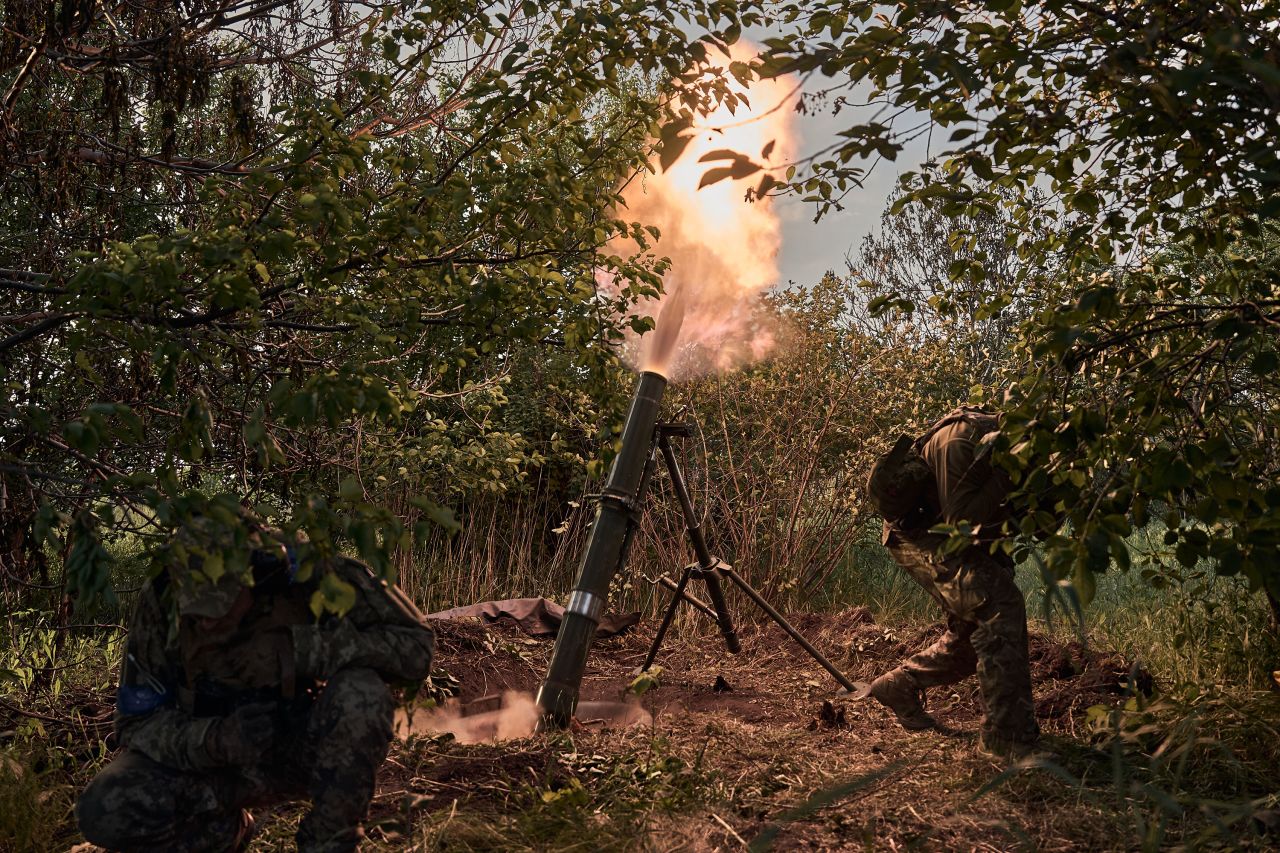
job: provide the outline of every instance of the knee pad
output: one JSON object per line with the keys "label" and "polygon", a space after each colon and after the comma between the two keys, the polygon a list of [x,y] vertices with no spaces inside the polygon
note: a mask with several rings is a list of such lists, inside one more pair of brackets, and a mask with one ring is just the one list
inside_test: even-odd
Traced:
{"label": "knee pad", "polygon": [[112,784],[110,779],[104,780],[101,772],[83,790],[75,803],[74,812],[76,821],[83,836],[94,845],[110,849],[121,846],[110,818],[112,811],[107,802],[111,798],[109,790]]}
{"label": "knee pad", "polygon": [[[110,763],[91,780],[77,800],[74,811],[81,832],[87,840],[101,847],[112,849],[128,847],[136,838],[139,828],[139,815],[150,811],[148,800],[160,791],[148,774],[136,772],[139,757],[126,753]],[[160,804],[156,811],[162,813],[167,810]]]}

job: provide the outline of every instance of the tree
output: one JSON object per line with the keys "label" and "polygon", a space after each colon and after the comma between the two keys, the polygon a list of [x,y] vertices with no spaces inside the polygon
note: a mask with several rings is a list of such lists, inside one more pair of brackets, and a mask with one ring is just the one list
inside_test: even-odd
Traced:
{"label": "tree", "polygon": [[[47,547],[64,555],[69,593],[86,601],[109,589],[108,537],[131,533],[155,542],[198,512],[226,534],[203,552],[206,574],[244,570],[240,501],[309,534],[303,562],[350,545],[384,573],[413,530],[454,523],[443,505],[459,482],[496,487],[513,479],[529,448],[492,416],[504,405],[504,362],[524,348],[563,346],[583,383],[606,386],[627,305],[660,284],[650,268],[599,250],[622,231],[647,246],[645,231],[612,215],[618,178],[643,166],[665,111],[715,96],[715,82],[682,86],[676,103],[662,81],[682,73],[722,41],[685,35],[691,19],[732,31],[741,25],[731,5],[611,3],[331,4],[326,22],[302,3],[252,4],[221,0],[189,12],[170,7],[21,4],[8,6],[0,85],[4,89],[3,154],[8,162],[0,211],[0,382],[0,444],[6,575],[21,581],[44,570]],[[596,267],[618,272],[625,286],[610,304],[593,287]],[[398,477],[420,487],[392,511],[384,484]],[[324,606],[340,607],[346,590],[331,584]]]}
{"label": "tree", "polygon": [[[1015,252],[1015,225],[1000,208],[955,216],[944,215],[941,201],[912,201],[899,192],[889,199],[881,218],[879,234],[866,235],[853,258],[847,258],[848,272],[858,281],[867,298],[850,307],[870,333],[887,323],[909,323],[911,334],[961,351],[963,364],[959,372],[970,377],[969,387],[986,389],[1000,381],[1002,372],[1008,367],[1019,326],[1026,320],[1038,296],[1038,283],[1053,274],[1022,261]],[[953,280],[952,273],[961,269],[969,272],[965,281]],[[1010,190],[999,191],[1005,198],[1011,198]],[[980,266],[981,276],[972,275]]]}
{"label": "tree", "polygon": [[[886,10],[874,4],[816,1],[786,6],[800,34],[772,39],[761,73],[820,71],[891,119],[855,123],[789,184],[827,211],[860,184],[869,158],[893,159],[911,137],[950,129],[939,169],[904,187],[902,203],[940,201],[946,215],[986,216],[1003,207],[1018,226],[1016,248],[1022,263],[1051,264],[1059,276],[1039,285],[1046,306],[1022,324],[1015,383],[997,456],[1021,485],[1023,537],[1047,541],[1050,577],[1071,579],[1087,601],[1095,572],[1131,562],[1124,535],[1158,511],[1176,560],[1186,565],[1208,557],[1223,574],[1243,573],[1276,602],[1280,595],[1280,488],[1276,486],[1277,326],[1280,321],[1280,279],[1270,257],[1271,219],[1280,209],[1280,154],[1277,150],[1280,44],[1276,3],[1095,2],[1088,0],[905,2]],[[950,294],[987,275],[982,258],[951,269]]]}

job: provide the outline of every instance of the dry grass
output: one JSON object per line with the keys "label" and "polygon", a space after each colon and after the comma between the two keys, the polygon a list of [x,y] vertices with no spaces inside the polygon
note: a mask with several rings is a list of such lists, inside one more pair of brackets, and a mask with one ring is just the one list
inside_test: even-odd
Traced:
{"label": "dry grass", "polygon": [[[1148,705],[1125,694],[1131,668],[1120,657],[1034,636],[1032,651],[1038,713],[1054,755],[1051,762],[1012,771],[975,754],[973,743],[980,711],[973,681],[930,695],[930,706],[950,733],[905,734],[877,705],[836,696],[831,679],[773,626],[743,625],[743,654],[727,656],[717,633],[693,621],[662,650],[663,683],[642,698],[655,717],[651,727],[607,731],[595,726],[496,744],[461,745],[446,738],[415,738],[395,745],[382,773],[368,828],[367,850],[690,850],[753,849],[1106,850],[1185,846],[1273,850],[1277,839],[1252,830],[1254,816],[1280,807],[1278,696],[1162,698]],[[13,828],[38,849],[65,849],[77,840],[69,808],[71,797],[102,761],[100,736],[109,697],[102,689],[64,694],[55,705],[28,707],[65,721],[41,721],[40,750],[4,755],[24,768],[18,777],[0,780],[0,801],[40,818]],[[439,664],[460,678],[464,698],[537,686],[551,645],[473,623],[440,623]],[[938,627],[878,625],[864,608],[833,615],[799,614],[796,624],[856,680],[870,678],[933,639]],[[653,623],[643,623],[639,633],[598,643],[584,685],[584,699],[617,699],[645,654]],[[263,851],[287,847],[302,809],[291,805],[259,816],[262,832],[253,849]],[[726,693],[713,689],[719,675],[733,688]]]}
{"label": "dry grass", "polygon": [[[742,655],[729,657],[714,632],[694,632],[664,650],[662,685],[643,699],[655,715],[652,727],[615,731],[591,728],[503,743],[463,746],[444,739],[417,739],[397,747],[384,773],[369,834],[372,850],[689,850],[760,849],[1101,850],[1149,848],[1182,842],[1264,850],[1275,839],[1253,834],[1244,816],[1214,836],[1210,817],[1189,800],[1179,815],[1166,815],[1154,836],[1151,794],[1132,784],[1115,787],[1115,755],[1090,724],[1089,707],[1123,708],[1129,668],[1119,657],[1035,638],[1033,653],[1037,706],[1053,757],[1040,766],[1011,771],[974,753],[973,742],[980,711],[973,683],[931,698],[931,707],[952,731],[906,734],[874,703],[854,703],[835,694],[829,678],[772,626],[744,626]],[[440,665],[464,672],[464,699],[501,689],[534,687],[550,649],[501,630],[453,623],[442,628]],[[876,625],[864,609],[831,616],[801,615],[796,622],[855,679],[876,674],[931,639],[936,630]],[[646,650],[647,633],[599,643],[584,685],[584,698],[617,698]],[[1154,787],[1160,778],[1130,749],[1120,755],[1131,780]],[[258,847],[267,850],[291,830],[287,816]],[[1236,795],[1266,797],[1266,783],[1254,777]],[[733,690],[715,693],[716,676],[724,676]],[[824,701],[839,713],[823,714]]]}

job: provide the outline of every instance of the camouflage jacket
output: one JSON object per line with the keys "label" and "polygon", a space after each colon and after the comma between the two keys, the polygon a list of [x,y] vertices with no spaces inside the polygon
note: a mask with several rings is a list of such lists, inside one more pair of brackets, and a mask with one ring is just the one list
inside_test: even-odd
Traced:
{"label": "camouflage jacket", "polygon": [[317,683],[346,667],[370,667],[389,683],[417,683],[429,674],[435,639],[423,616],[397,588],[378,580],[359,561],[338,560],[332,571],[356,589],[355,603],[341,619],[329,615],[317,622],[309,607],[317,582],[282,582],[253,586],[253,604],[234,633],[211,642],[186,621],[177,618],[167,577],[163,575],[143,585],[131,624],[118,688],[115,727],[121,745],[178,770],[210,767],[204,748],[206,734],[215,721],[246,702],[277,701],[284,712],[306,708]]}
{"label": "camouflage jacket", "polygon": [[964,520],[991,529],[1007,518],[1007,499],[1011,486],[1007,474],[991,464],[989,449],[982,445],[982,438],[999,428],[996,416],[978,410],[960,409],[938,422],[920,441],[920,453],[935,473],[938,518],[944,523],[951,524]]}
{"label": "camouflage jacket", "polygon": [[954,411],[938,421],[915,442],[915,446],[934,474],[934,485],[920,509],[899,523],[885,522],[882,542],[887,545],[895,532],[911,538],[923,547],[933,548],[942,543],[945,537],[928,533],[929,528],[938,523],[952,524],[966,520],[979,529],[978,541],[990,541],[999,536],[1001,524],[1009,517],[1008,496],[1012,487],[1007,474],[993,465],[983,439],[999,427],[997,415],[965,407]]}

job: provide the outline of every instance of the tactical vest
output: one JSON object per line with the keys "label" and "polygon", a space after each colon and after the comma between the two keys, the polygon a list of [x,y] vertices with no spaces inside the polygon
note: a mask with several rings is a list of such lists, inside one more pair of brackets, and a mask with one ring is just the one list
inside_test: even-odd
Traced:
{"label": "tactical vest", "polygon": [[915,440],[913,446],[917,453],[921,453],[924,447],[935,434],[947,426],[960,421],[968,422],[975,427],[977,440],[982,437],[999,429],[999,415],[978,407],[962,406],[953,410],[931,426],[926,432]]}
{"label": "tactical vest", "polygon": [[[198,628],[187,622],[180,623],[178,641],[184,672],[183,682],[178,689],[179,706],[196,716],[222,716],[243,704],[266,701],[306,703],[315,684],[297,676],[291,626],[313,624],[316,618],[310,609],[310,598],[316,586],[316,578],[303,582],[291,581],[255,586],[255,603],[244,618],[241,629],[222,641],[210,643],[199,636]],[[426,618],[399,588],[380,579],[363,563],[343,556],[332,570],[363,593],[361,597],[380,623],[418,628],[426,624]]]}
{"label": "tactical vest", "polygon": [[178,637],[184,676],[178,690],[179,707],[198,717],[226,715],[241,705],[261,701],[291,701],[305,696],[310,683],[303,683],[296,677],[291,627],[315,621],[308,607],[309,591],[299,585],[285,592],[267,594],[265,600],[256,601],[239,629],[226,639],[211,643],[199,635],[199,629],[185,621],[180,623]]}

